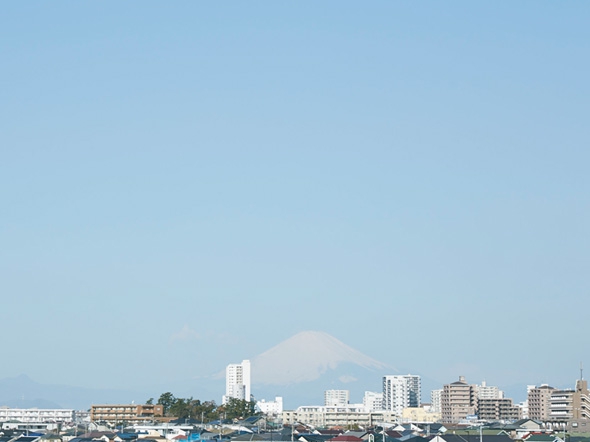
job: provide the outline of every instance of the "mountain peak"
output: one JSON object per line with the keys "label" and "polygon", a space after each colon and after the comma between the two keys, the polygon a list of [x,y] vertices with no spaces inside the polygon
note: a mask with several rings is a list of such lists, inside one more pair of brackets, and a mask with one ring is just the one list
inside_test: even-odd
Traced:
{"label": "mountain peak", "polygon": [[387,368],[387,365],[369,357],[349,346],[327,333],[319,331],[302,331],[266,351],[253,359],[252,364],[253,383],[272,385],[286,385],[312,381],[317,379],[329,370],[334,370],[339,366],[344,364],[356,366],[370,371]]}

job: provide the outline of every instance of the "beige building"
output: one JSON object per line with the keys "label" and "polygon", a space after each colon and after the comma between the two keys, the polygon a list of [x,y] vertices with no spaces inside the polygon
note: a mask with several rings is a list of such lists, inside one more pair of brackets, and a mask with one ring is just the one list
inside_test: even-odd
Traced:
{"label": "beige building", "polygon": [[394,412],[380,411],[368,411],[361,407],[350,406],[346,407],[314,406],[303,406],[293,411],[284,411],[282,414],[282,420],[283,424],[288,425],[294,424],[298,422],[320,428],[328,428],[336,426],[341,426],[345,428],[353,428],[357,426],[366,427],[385,422],[397,422],[397,417]]}
{"label": "beige building", "polygon": [[588,389],[588,385],[586,380],[581,379],[576,382],[576,385],[573,397],[573,419],[578,420],[590,420],[590,392]]}
{"label": "beige building", "polygon": [[531,419],[546,422],[550,420],[550,404],[551,396],[555,389],[544,383],[543,385],[536,387],[530,389],[528,395],[528,417]]}
{"label": "beige building", "polygon": [[575,389],[556,389],[547,385],[541,385],[530,390],[528,395],[529,413],[530,418],[560,426],[564,425],[568,422],[578,422],[585,425],[585,421],[590,420],[590,394],[586,380],[581,379],[576,382]]}
{"label": "beige building", "polygon": [[463,376],[460,376],[459,381],[444,385],[441,395],[441,412],[442,422],[447,423],[457,423],[465,419],[471,415],[475,415],[477,411],[477,386],[468,384]]}
{"label": "beige building", "polygon": [[91,405],[90,418],[91,422],[104,421],[115,423],[122,422],[140,422],[162,418],[164,414],[162,405],[136,405],[132,404],[128,405],[111,405]]}
{"label": "beige building", "polygon": [[441,412],[429,411],[422,407],[408,407],[403,409],[402,414],[402,423],[433,423],[441,421]]}

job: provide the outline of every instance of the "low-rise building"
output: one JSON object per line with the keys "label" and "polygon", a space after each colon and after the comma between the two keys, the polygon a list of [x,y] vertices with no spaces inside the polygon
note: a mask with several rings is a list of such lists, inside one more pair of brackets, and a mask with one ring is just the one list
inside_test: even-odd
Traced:
{"label": "low-rise building", "polygon": [[283,397],[275,397],[275,401],[269,401],[261,400],[256,403],[257,408],[265,415],[278,416],[283,413]]}
{"label": "low-rise building", "polygon": [[302,406],[293,411],[283,411],[282,416],[283,424],[289,425],[299,423],[321,428],[326,428],[336,426],[341,426],[347,428],[351,428],[357,426],[365,427],[385,422],[396,422],[398,417],[394,412],[382,411],[369,411],[361,404],[353,404],[348,406],[333,407],[327,406]]}
{"label": "low-rise building", "polygon": [[441,413],[432,411],[423,407],[408,407],[403,409],[402,414],[402,423],[433,423],[437,422],[441,420]]}
{"label": "low-rise building", "polygon": [[29,423],[33,422],[37,423],[48,422],[72,422],[75,420],[76,414],[74,410],[70,409],[54,409],[32,408],[18,408],[0,407],[0,422],[15,421],[23,423]]}
{"label": "low-rise building", "polygon": [[164,416],[163,405],[153,405],[149,404],[141,405],[130,404],[126,405],[120,405],[107,404],[103,405],[91,405],[90,418],[91,422],[104,421],[115,423],[122,422],[127,422],[131,423],[157,419]]}

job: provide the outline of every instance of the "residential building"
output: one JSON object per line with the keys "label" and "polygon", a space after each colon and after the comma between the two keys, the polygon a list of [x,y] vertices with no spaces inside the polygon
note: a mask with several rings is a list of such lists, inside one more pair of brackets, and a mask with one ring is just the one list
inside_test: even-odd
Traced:
{"label": "residential building", "polygon": [[575,421],[582,423],[590,418],[590,394],[586,380],[581,379],[576,381],[575,389],[571,390],[572,389],[553,390],[549,400],[549,421],[553,424],[561,424],[565,425],[566,422]]}
{"label": "residential building", "polygon": [[573,418],[573,402],[574,390],[568,389],[556,389],[551,392],[549,399],[549,414],[548,421],[553,423],[566,422]]}
{"label": "residential building", "polygon": [[50,409],[28,408],[18,408],[0,407],[0,422],[15,421],[23,423],[28,423],[33,422],[37,423],[50,422],[74,422],[76,418],[76,414],[74,410],[70,409]]}
{"label": "residential building", "polygon": [[222,399],[222,403],[226,404],[230,397],[232,398],[251,401],[251,368],[249,360],[244,360],[239,364],[229,364],[226,369],[226,393]]}
{"label": "residential building", "polygon": [[384,410],[394,412],[400,417],[404,408],[409,407],[417,407],[420,405],[421,391],[421,383],[420,376],[408,374],[409,375],[388,375],[383,377],[383,406]]}
{"label": "residential building", "polygon": [[269,401],[261,400],[256,403],[256,405],[261,412],[266,415],[278,416],[283,413],[283,397],[275,397],[275,401]]}
{"label": "residential building", "polygon": [[528,404],[528,418],[539,421],[546,422],[550,420],[550,403],[552,394],[556,389],[546,384],[543,384],[537,388],[536,386],[529,389],[527,400]]}
{"label": "residential building", "polygon": [[479,419],[487,421],[514,421],[520,419],[520,409],[518,406],[514,405],[512,399],[506,398],[478,398],[477,413]]}
{"label": "residential building", "polygon": [[154,420],[158,418],[162,418],[164,415],[163,405],[157,405],[148,404],[144,405],[137,405],[133,404],[123,405],[104,404],[106,405],[91,405],[90,418],[91,422],[104,421],[112,423],[125,422],[133,423],[134,422],[141,422],[149,420]]}
{"label": "residential building", "polygon": [[363,399],[363,405],[367,411],[379,411],[383,410],[383,393],[372,392],[370,391],[365,391]]}
{"label": "residential building", "polygon": [[341,426],[347,428],[370,426],[385,422],[395,422],[397,416],[394,412],[382,411],[371,412],[367,410],[360,404],[349,405],[337,407],[321,406],[302,406],[293,411],[284,411],[282,415],[282,420],[283,424],[288,425],[299,423],[321,428],[327,428],[337,426]]}
{"label": "residential building", "polygon": [[402,412],[401,419],[403,423],[434,423],[440,421],[441,417],[440,412],[433,412],[431,407],[425,407],[410,407],[404,408]]}
{"label": "residential building", "polygon": [[477,395],[478,399],[500,399],[504,397],[504,393],[496,386],[488,386],[484,380],[481,385],[477,386]]}
{"label": "residential building", "polygon": [[573,419],[579,420],[583,419],[588,421],[590,418],[590,392],[588,388],[587,380],[581,379],[576,382],[575,391],[573,397]]}
{"label": "residential building", "polygon": [[441,410],[442,422],[447,423],[457,423],[465,419],[470,416],[475,416],[477,409],[477,386],[468,384],[463,376],[460,376],[459,381],[444,385],[441,397]]}
{"label": "residential building", "polygon": [[350,394],[349,390],[326,390],[324,393],[324,406],[341,406],[349,404]]}
{"label": "residential building", "polygon": [[443,390],[441,389],[431,390],[431,411],[437,413],[441,413],[441,398]]}

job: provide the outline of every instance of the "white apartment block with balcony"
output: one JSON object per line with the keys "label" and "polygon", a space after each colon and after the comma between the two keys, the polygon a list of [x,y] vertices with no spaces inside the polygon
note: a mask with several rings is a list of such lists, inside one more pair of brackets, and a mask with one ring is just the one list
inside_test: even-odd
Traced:
{"label": "white apartment block with balcony", "polygon": [[331,389],[333,390],[326,390],[324,393],[324,406],[344,406],[349,404],[350,398],[350,394],[349,390],[337,390]]}
{"label": "white apartment block with balcony", "polygon": [[389,375],[383,377],[383,404],[384,410],[394,412],[400,417],[404,408],[409,407],[417,407],[420,405],[421,391],[421,383],[420,376],[408,374],[409,375]]}
{"label": "white apartment block with balcony", "polygon": [[226,394],[223,396],[222,403],[227,403],[230,398],[251,401],[251,366],[249,360],[244,360],[239,364],[229,364],[226,369]]}
{"label": "white apartment block with balcony", "polygon": [[302,406],[293,411],[284,411],[282,415],[282,422],[286,425],[291,425],[299,422],[316,427],[327,428],[335,426],[343,426],[348,428],[356,426],[364,427],[386,422],[391,423],[396,422],[397,418],[394,412],[382,411],[369,411],[361,404],[351,404],[344,406]]}
{"label": "white apartment block with balcony", "polygon": [[280,416],[283,412],[283,397],[275,397],[275,401],[269,401],[261,400],[256,403],[256,405],[261,412],[266,415],[271,416]]}
{"label": "white apartment block with balcony", "polygon": [[73,422],[75,419],[75,411],[71,409],[44,409],[32,408],[24,409],[18,408],[0,407],[0,422],[15,421],[25,423],[62,422]]}
{"label": "white apartment block with balcony", "polygon": [[379,411],[383,410],[383,393],[372,392],[370,391],[365,391],[363,399],[363,405],[367,411]]}
{"label": "white apartment block with balcony", "polygon": [[434,413],[441,413],[441,398],[443,390],[441,389],[436,389],[431,391],[431,406],[430,411]]}
{"label": "white apartment block with balcony", "polygon": [[488,386],[484,380],[481,385],[476,386],[477,394],[478,399],[504,399],[504,393],[496,386]]}

